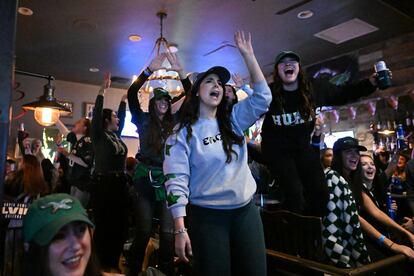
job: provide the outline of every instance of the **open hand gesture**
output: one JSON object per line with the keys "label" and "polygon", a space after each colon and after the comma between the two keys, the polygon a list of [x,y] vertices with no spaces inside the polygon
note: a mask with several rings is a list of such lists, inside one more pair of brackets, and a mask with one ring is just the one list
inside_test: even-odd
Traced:
{"label": "open hand gesture", "polygon": [[236,73],[234,74],[232,74],[232,78],[234,82],[236,87],[239,88],[241,88],[243,86],[244,82],[241,76],[239,75],[241,74]]}
{"label": "open hand gesture", "polygon": [[166,56],[168,60],[171,65],[171,68],[169,70],[178,72],[183,70],[183,68],[177,55],[178,54],[172,53],[167,52],[166,55]]}
{"label": "open hand gesture", "polygon": [[152,72],[154,72],[160,69],[163,69],[163,67],[162,65],[166,57],[165,54],[161,53],[162,54],[157,54],[152,60],[148,67]]}
{"label": "open hand gesture", "polygon": [[103,90],[104,89],[108,89],[110,87],[111,83],[111,74],[112,73],[109,72],[105,73],[102,85]]}
{"label": "open hand gesture", "polygon": [[249,55],[253,55],[254,53],[253,48],[251,42],[251,35],[249,32],[246,37],[245,33],[242,31],[237,31],[234,36],[235,43],[240,52],[243,56]]}

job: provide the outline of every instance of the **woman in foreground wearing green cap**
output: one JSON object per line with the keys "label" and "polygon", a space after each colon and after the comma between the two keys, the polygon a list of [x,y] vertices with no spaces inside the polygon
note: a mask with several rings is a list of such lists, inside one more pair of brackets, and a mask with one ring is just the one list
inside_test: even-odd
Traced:
{"label": "woman in foreground wearing green cap", "polygon": [[115,275],[101,272],[95,259],[91,243],[92,231],[94,225],[89,219],[85,210],[77,199],[67,194],[53,194],[34,201],[30,207],[24,219],[23,230],[27,250],[25,258],[25,271],[24,275],[37,276],[80,276]]}
{"label": "woman in foreground wearing green cap", "polygon": [[320,216],[324,214],[328,197],[328,193],[322,167],[319,160],[319,155],[311,147],[311,134],[314,128],[316,116],[322,106],[333,106],[340,105],[355,101],[374,92],[377,87],[374,73],[369,79],[363,80],[356,84],[346,85],[340,87],[332,84],[326,80],[308,80],[300,62],[299,54],[289,51],[283,51],[275,59],[274,82],[270,84],[273,99],[265,118],[262,129],[262,152],[274,177],[281,188],[284,195],[283,208],[294,212]]}
{"label": "woman in foreground wearing green cap", "polygon": [[[266,111],[271,100],[270,90],[254,54],[250,34],[246,35],[242,32],[235,32],[235,43],[244,60],[253,84],[253,95],[233,106],[229,115],[224,85],[230,80],[230,73],[225,67],[217,66],[198,74],[193,86],[184,103],[179,123],[174,132],[167,140],[165,148],[164,172],[167,178],[166,186],[168,193],[167,199],[169,208],[174,218],[175,250],[179,260],[187,262],[193,261],[194,275],[249,275],[262,276],[266,275],[266,259],[263,230],[259,212],[252,199],[256,189],[256,184],[247,164],[247,147],[243,132],[247,129]],[[184,219],[188,212],[188,234]]]}

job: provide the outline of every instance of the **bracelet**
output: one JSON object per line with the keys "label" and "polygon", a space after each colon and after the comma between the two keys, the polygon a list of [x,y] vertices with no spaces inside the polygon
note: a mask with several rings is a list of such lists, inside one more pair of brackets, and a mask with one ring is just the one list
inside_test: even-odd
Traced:
{"label": "bracelet", "polygon": [[379,245],[383,245],[385,240],[385,236],[383,235],[381,235],[378,239],[377,241]]}
{"label": "bracelet", "polygon": [[182,228],[174,231],[174,235],[183,234],[183,233],[187,233],[187,228]]}
{"label": "bracelet", "polygon": [[392,249],[392,246],[396,243],[392,242],[389,247],[389,249]]}
{"label": "bracelet", "polygon": [[146,76],[148,77],[151,76],[152,72],[153,73],[149,68],[148,66],[143,72],[145,75]]}

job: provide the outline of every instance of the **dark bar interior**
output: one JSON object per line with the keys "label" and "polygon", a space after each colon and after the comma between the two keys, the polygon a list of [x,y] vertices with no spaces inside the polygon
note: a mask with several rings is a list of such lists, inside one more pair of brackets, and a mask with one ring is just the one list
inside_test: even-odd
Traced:
{"label": "dark bar interior", "polygon": [[412,275],[414,254],[414,2],[382,0],[296,1],[245,0],[211,1],[179,0],[125,1],[1,0],[0,5],[0,224],[0,276],[121,275],[225,275]]}

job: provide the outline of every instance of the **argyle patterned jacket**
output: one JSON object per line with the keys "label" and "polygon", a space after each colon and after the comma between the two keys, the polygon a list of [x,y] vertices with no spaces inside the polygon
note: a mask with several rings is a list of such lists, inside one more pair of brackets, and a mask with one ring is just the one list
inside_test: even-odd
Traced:
{"label": "argyle patterned jacket", "polygon": [[356,267],[370,262],[369,256],[365,245],[359,220],[356,204],[352,196],[352,193],[345,179],[339,175],[336,171],[331,170],[326,173],[326,179],[329,191],[329,200],[327,205],[328,213],[322,220],[322,240],[325,252],[330,260],[338,267]]}

